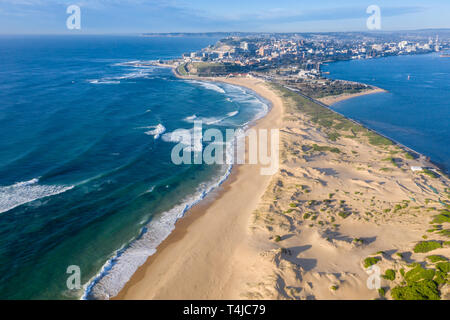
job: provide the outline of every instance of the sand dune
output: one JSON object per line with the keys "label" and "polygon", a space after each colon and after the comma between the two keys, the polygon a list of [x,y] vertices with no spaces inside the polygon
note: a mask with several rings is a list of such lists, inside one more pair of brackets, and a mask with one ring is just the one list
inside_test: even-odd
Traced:
{"label": "sand dune", "polygon": [[[256,125],[262,128],[281,128],[280,171],[271,177],[258,175],[258,166],[242,165],[235,168],[230,179],[221,189],[192,211],[178,223],[174,232],[135,275],[117,298],[124,299],[356,299],[393,298],[393,291],[397,296],[409,290],[403,277],[408,277],[408,271],[418,267],[436,270],[436,278],[440,275],[436,264],[426,259],[428,255],[434,254],[449,258],[448,234],[441,231],[448,229],[448,222],[430,223],[437,214],[447,214],[450,181],[444,175],[434,178],[425,174],[410,171],[410,166],[425,164],[409,158],[400,147],[388,144],[373,145],[368,138],[368,133],[360,128],[331,129],[320,125],[303,112],[302,100],[297,100],[281,89],[255,79],[235,78],[221,80],[250,88],[273,103],[273,110]],[[372,258],[383,274],[390,268],[397,276],[392,280],[381,278],[382,291],[367,287],[366,258]],[[432,240],[441,246],[429,252],[414,252],[413,248],[421,241]],[[442,299],[449,299],[449,283],[432,278],[438,283],[435,288]],[[338,139],[330,139],[330,132],[339,132]],[[399,160],[395,162],[388,160],[394,156]]]}

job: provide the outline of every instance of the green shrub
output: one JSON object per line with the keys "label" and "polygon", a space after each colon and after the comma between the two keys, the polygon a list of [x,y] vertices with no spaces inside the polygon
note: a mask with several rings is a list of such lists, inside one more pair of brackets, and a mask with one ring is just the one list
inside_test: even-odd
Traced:
{"label": "green shrub", "polygon": [[444,273],[446,273],[450,272],[450,262],[440,262],[436,264],[436,268],[440,271]]}
{"label": "green shrub", "polygon": [[381,257],[369,257],[364,260],[364,268],[367,268],[379,262],[380,260],[381,262]]}
{"label": "green shrub", "polygon": [[445,284],[447,281],[447,274],[440,271],[437,271],[433,280],[439,285]]}
{"label": "green shrub", "polygon": [[395,280],[396,275],[395,271],[391,269],[387,269],[385,273],[385,275],[383,275],[383,278],[391,281]]}
{"label": "green shrub", "polygon": [[338,286],[336,285],[334,285],[330,287],[331,290],[336,291],[338,288]]}
{"label": "green shrub", "polygon": [[444,257],[440,255],[429,255],[431,256],[427,256],[427,260],[428,259],[433,263],[435,263],[441,261],[447,261],[447,258]]}
{"label": "green shrub", "polygon": [[433,269],[424,269],[421,265],[417,264],[414,268],[407,272],[406,273],[404,277],[407,282],[407,283],[411,283],[416,282],[423,280],[432,280],[435,274],[435,270]]}
{"label": "green shrub", "polygon": [[407,286],[399,286],[392,289],[391,293],[392,297],[396,300],[440,300],[440,297],[437,285],[434,281],[430,280],[424,280],[419,282],[406,285]]}
{"label": "green shrub", "polygon": [[442,230],[438,232],[438,233],[447,237],[450,237],[450,229],[444,229],[446,230]]}
{"label": "green shrub", "polygon": [[416,253],[424,253],[440,248],[442,248],[442,244],[440,242],[434,241],[422,241],[418,243],[417,243],[413,250]]}
{"label": "green shrub", "polygon": [[446,222],[450,223],[450,212],[446,211],[443,211],[442,213],[434,217],[434,220],[433,218],[432,223],[442,223]]}
{"label": "green shrub", "polygon": [[379,288],[378,291],[379,295],[383,297],[385,296],[386,292],[385,288]]}
{"label": "green shrub", "polygon": [[278,242],[281,241],[281,237],[278,235],[276,235],[274,240],[276,241],[274,242]]}
{"label": "green shrub", "polygon": [[343,218],[345,219],[346,218],[352,214],[348,212],[346,212],[342,211],[344,212],[339,212],[339,213],[338,215]]}
{"label": "green shrub", "polygon": [[436,178],[439,176],[436,173],[428,169],[424,169],[420,172],[431,177],[432,178]]}

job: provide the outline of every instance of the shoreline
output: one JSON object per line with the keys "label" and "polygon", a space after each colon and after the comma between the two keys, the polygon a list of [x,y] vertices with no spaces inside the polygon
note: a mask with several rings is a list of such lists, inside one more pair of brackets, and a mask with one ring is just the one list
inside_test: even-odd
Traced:
{"label": "shoreline", "polygon": [[377,87],[371,87],[373,88],[360,92],[351,94],[347,93],[342,94],[333,96],[328,96],[316,99],[317,100],[323,103],[328,105],[332,105],[338,102],[358,97],[366,95],[369,95],[379,93],[384,93],[389,92],[385,90]]}
{"label": "shoreline", "polygon": [[[259,174],[260,165],[234,165],[228,178],[198,203],[186,212],[184,216],[176,222],[174,230],[170,234],[157,248],[156,253],[149,257],[145,263],[138,269],[114,299],[136,299],[183,298],[170,291],[158,292],[158,284],[161,289],[168,287],[160,283],[173,282],[177,283],[178,291],[181,291],[179,281],[175,281],[180,275],[180,270],[166,274],[173,269],[181,269],[185,272],[183,277],[184,281],[196,286],[195,279],[204,279],[206,270],[199,272],[185,269],[182,266],[192,259],[193,250],[202,252],[209,256],[217,256],[211,263],[217,265],[216,271],[208,273],[211,281],[220,282],[224,279],[215,275],[220,266],[217,261],[228,257],[219,254],[224,250],[233,251],[238,249],[241,243],[246,237],[246,229],[251,213],[256,206],[269,183],[272,176],[263,176]],[[260,79],[238,78],[214,78],[186,77],[178,76],[181,78],[213,82],[221,82],[239,86],[252,91],[271,103],[271,107],[265,116],[254,121],[249,127],[254,128],[278,128],[281,123],[282,106],[281,100],[273,101],[274,92],[266,88],[267,84]],[[235,235],[232,240],[226,233],[227,240],[222,240],[219,235],[225,226],[229,226],[229,231]],[[210,243],[211,238],[217,238],[217,242],[222,242],[222,249],[219,253]],[[197,298],[215,298],[207,295],[208,290],[204,289]],[[192,269],[200,270],[205,268],[205,264],[203,263]],[[214,220],[218,214],[221,214],[220,223]],[[228,291],[236,290],[235,286],[228,285]],[[186,283],[182,286],[187,290],[190,285]],[[174,262],[179,259],[186,261],[177,263]],[[235,220],[241,220],[240,224],[236,225]],[[230,216],[227,212],[234,211]],[[211,229],[205,232],[205,227]],[[199,244],[199,238],[204,240]],[[236,275],[237,271],[230,274]],[[191,245],[191,249],[185,249]],[[221,297],[226,298],[227,294]]]}
{"label": "shoreline", "polygon": [[[302,259],[306,264],[306,269],[290,266],[297,273],[303,274],[300,279],[286,275],[282,279],[294,283],[310,281],[302,285],[311,286],[301,296],[307,299],[311,296],[321,299],[335,299],[334,293],[329,291],[329,286],[340,282],[342,299],[374,299],[374,293],[366,290],[364,284],[366,275],[358,262],[363,257],[391,246],[401,249],[410,246],[411,241],[420,240],[417,232],[425,232],[423,224],[402,221],[393,229],[384,214],[380,216],[382,221],[371,222],[365,225],[351,218],[341,222],[342,230],[350,235],[349,239],[355,239],[375,233],[379,239],[369,245],[355,246],[354,241],[349,244],[339,238],[334,239],[298,226],[293,235],[281,236],[282,248],[273,239],[284,233],[276,228],[278,236],[267,223],[263,230],[256,222],[260,208],[273,201],[273,196],[266,197],[274,192],[272,177],[282,179],[283,186],[289,179],[280,177],[280,171],[267,179],[254,180],[258,175],[254,168],[244,165],[235,165],[227,180],[186,213],[184,217],[178,220],[172,233],[159,245],[156,253],[141,266],[114,299],[189,299],[251,299],[256,298],[283,299],[293,294],[271,282],[264,290],[260,288],[272,269],[278,272],[285,269],[277,263],[273,266],[273,261],[291,261],[282,250],[316,246]],[[373,156],[365,174],[372,176],[377,183],[376,189],[383,185],[380,196],[394,204],[403,198],[401,190],[406,184],[411,191],[419,185],[411,184],[411,172],[405,170],[394,173],[403,181],[400,188],[383,177],[374,175],[372,167],[384,159],[372,153],[379,148],[357,143],[356,148],[366,149]],[[328,166],[330,161],[339,163],[336,169],[345,171],[344,184],[351,189],[342,196],[354,205],[365,207],[346,196],[361,187],[351,186],[360,174],[359,168],[352,172],[347,160],[326,159]],[[246,87],[241,81],[265,82],[257,78],[207,78],[178,76],[181,78],[217,82],[223,82]],[[325,179],[328,183],[332,182],[308,163],[299,172],[308,179]],[[265,117],[256,122],[255,127],[277,120],[281,129],[282,123],[281,116],[273,120],[274,106]],[[418,188],[414,193],[420,203],[432,193]],[[319,131],[315,134],[303,136],[306,140],[315,141],[322,133],[312,126],[311,131]],[[308,261],[316,260],[320,268],[312,266],[313,272],[309,272]],[[327,194],[338,191],[335,184],[332,189],[313,191]],[[308,125],[301,120],[300,131],[306,134]],[[331,259],[335,261],[329,263],[323,250],[333,253]],[[404,228],[401,236],[396,235],[396,228]],[[281,99],[280,94],[271,88],[272,94]],[[329,278],[320,280],[317,271]],[[273,106],[278,105],[261,93],[262,98],[271,101]],[[269,209],[269,213],[276,219],[278,214]],[[292,167],[286,167],[281,171],[296,170]],[[285,216],[291,213],[290,209],[281,214]],[[409,160],[408,165],[414,164],[417,160]],[[316,166],[322,167],[324,162],[317,162]],[[278,206],[276,199],[271,208]],[[267,229],[272,236],[267,237]],[[372,182],[366,187],[371,189]],[[343,270],[340,276],[334,276]],[[347,258],[341,257],[344,252]],[[281,226],[283,220],[278,220]],[[354,229],[355,224],[360,227]]]}

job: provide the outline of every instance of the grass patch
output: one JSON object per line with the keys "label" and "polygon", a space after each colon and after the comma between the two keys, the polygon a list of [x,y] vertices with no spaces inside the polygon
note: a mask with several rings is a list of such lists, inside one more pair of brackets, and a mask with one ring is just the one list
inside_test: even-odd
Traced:
{"label": "grass patch", "polygon": [[414,156],[407,152],[406,151],[404,155],[406,159],[410,160],[414,160]]}
{"label": "grass patch", "polygon": [[350,217],[351,213],[343,211],[341,212],[339,212],[338,215],[344,219],[346,219],[349,215]]}
{"label": "grass patch", "polygon": [[315,151],[324,152],[328,151],[334,153],[339,153],[341,152],[340,149],[339,149],[335,147],[324,146],[320,146],[316,144],[313,144],[312,149]]}
{"label": "grass patch", "polygon": [[450,223],[450,212],[448,211],[443,211],[443,212],[433,218],[432,223],[443,223],[447,222]]}
{"label": "grass patch", "polygon": [[447,258],[444,257],[440,255],[429,255],[431,256],[427,256],[427,259],[431,261],[429,262],[435,263],[441,261],[447,261]]}
{"label": "grass patch", "polygon": [[367,268],[373,265],[374,265],[380,261],[381,261],[381,257],[369,257],[364,260],[364,268]]}
{"label": "grass patch", "polygon": [[388,146],[393,145],[393,142],[391,140],[387,139],[376,133],[371,131],[369,131],[364,135],[367,136],[370,144],[376,146]]}
{"label": "grass patch", "polygon": [[433,269],[426,269],[421,266],[422,265],[416,265],[414,268],[407,272],[406,272],[404,277],[407,283],[413,283],[424,280],[432,280],[435,274],[435,270]]}
{"label": "grass patch", "polygon": [[437,271],[433,280],[435,282],[439,285],[443,285],[444,284],[448,281],[447,278],[447,274],[440,271]]}
{"label": "grass patch", "polygon": [[393,299],[398,300],[440,300],[440,297],[437,285],[437,283],[431,280],[425,280],[417,283],[413,283],[405,286],[399,286],[392,289],[391,292]]}
{"label": "grass patch", "polygon": [[384,279],[392,281],[395,280],[396,274],[395,270],[389,269],[388,268],[383,276]]}
{"label": "grass patch", "polygon": [[437,178],[438,176],[437,174],[432,171],[428,169],[423,169],[421,172],[421,173],[426,175],[432,178]]}
{"label": "grass patch", "polygon": [[332,141],[336,142],[339,138],[341,135],[337,132],[331,132],[327,134],[327,138]]}
{"label": "grass patch", "polygon": [[450,262],[440,262],[436,264],[436,268],[440,271],[444,273],[446,273],[450,272]]}
{"label": "grass patch", "polygon": [[440,248],[442,248],[442,244],[440,242],[434,241],[422,241],[418,243],[417,243],[413,250],[416,253],[424,253]]}

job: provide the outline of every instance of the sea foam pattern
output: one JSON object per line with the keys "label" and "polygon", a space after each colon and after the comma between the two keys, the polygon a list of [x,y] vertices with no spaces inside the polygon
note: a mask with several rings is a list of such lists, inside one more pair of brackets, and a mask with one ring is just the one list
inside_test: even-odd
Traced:
{"label": "sea foam pattern", "polygon": [[216,182],[212,182],[202,185],[193,196],[188,198],[182,203],[163,213],[158,217],[151,221],[143,230],[140,236],[127,247],[120,249],[102,268],[99,274],[85,285],[85,293],[81,299],[99,299],[104,300],[109,299],[117,295],[139,267],[144,264],[148,257],[154,254],[159,244],[167,238],[173,230],[178,219],[182,218],[187,211],[200,201],[211,191],[223,183],[231,172],[232,165],[229,165],[222,177]]}
{"label": "sea foam pattern", "polygon": [[[118,250],[112,258],[105,263],[98,275],[85,284],[85,292],[82,299],[109,299],[117,295],[139,267],[144,264],[148,257],[155,253],[159,244],[168,237],[175,227],[176,221],[184,216],[185,212],[201,200],[210,192],[224,182],[230,174],[233,165],[224,166],[225,173],[220,177],[202,185],[198,188],[194,195],[187,198],[180,204],[154,218],[142,231],[140,236],[125,247]],[[241,100],[253,106],[255,113],[253,120],[245,123],[242,128],[237,130],[233,144],[234,146],[236,137],[244,134],[245,129],[249,123],[262,117],[269,111],[269,103],[252,92],[233,86],[224,85],[225,90],[210,83],[204,83],[200,81],[193,81],[205,88],[227,94],[234,100]],[[161,139],[166,142],[181,143],[192,140],[194,133],[194,127],[176,132],[161,133]],[[209,118],[200,118],[195,115],[186,117],[183,121],[191,123],[197,120],[202,120],[209,124],[217,124],[225,119],[239,115],[239,110],[227,112],[225,117]],[[191,145],[186,145],[186,151],[197,150],[193,140]],[[233,148],[227,148],[227,152],[233,152]],[[226,156],[233,160],[232,153]],[[231,88],[233,92],[228,92],[227,88]],[[151,133],[155,133],[156,127]]]}
{"label": "sea foam pattern", "polygon": [[42,198],[62,193],[73,188],[73,186],[44,185],[40,185],[38,179],[32,179],[32,180],[21,182],[16,183],[12,185],[0,187],[0,213],[8,211],[16,207],[29,202]]}

